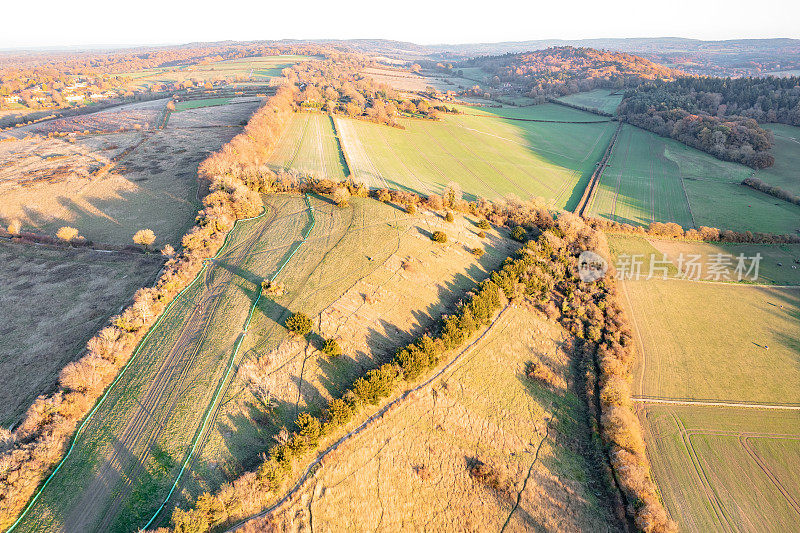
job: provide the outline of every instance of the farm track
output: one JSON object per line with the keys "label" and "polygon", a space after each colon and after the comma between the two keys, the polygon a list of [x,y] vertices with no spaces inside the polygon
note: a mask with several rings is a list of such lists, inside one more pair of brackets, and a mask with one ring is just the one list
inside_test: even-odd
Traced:
{"label": "farm track", "polygon": [[708,477],[691,440],[691,436],[687,431],[681,420],[675,414],[669,411],[678,429],[684,445],[686,453],[689,457],[705,494],[721,528],[726,531],[734,532],[734,529],[725,513],[721,502]]}
{"label": "farm track", "polygon": [[[611,138],[604,154],[598,164],[590,179],[586,189],[574,211],[574,213],[580,216],[585,216],[586,212],[592,208],[597,194],[597,189],[600,184],[605,170],[608,165],[610,160],[613,155],[613,151],[622,128],[622,124],[619,123]],[[614,202],[617,201],[615,196]]]}
{"label": "farm track", "polygon": [[[794,510],[796,514],[800,515],[800,503],[782,483],[772,471],[766,463],[757,453],[752,447],[749,442],[751,436],[739,435],[739,441],[742,446],[784,498],[789,506]],[[796,438],[800,439],[800,435]]]}
{"label": "farm track", "polygon": [[772,404],[741,402],[733,402],[706,400],[678,399],[669,399],[644,396],[636,396],[631,398],[634,403],[651,404],[684,405],[691,406],[723,407],[738,408],[768,409],[775,410],[800,411],[800,405],[794,404]]}
{"label": "farm track", "polygon": [[[206,292],[185,321],[177,338],[155,375],[144,396],[136,402],[140,405],[126,425],[119,439],[112,445],[113,450],[96,472],[89,486],[60,526],[67,531],[109,530],[118,516],[120,507],[131,493],[131,483],[142,473],[153,443],[162,435],[167,421],[175,408],[183,392],[183,386],[203,344],[227,285],[233,280],[235,274],[226,269],[218,269],[218,274],[210,284],[206,275]],[[277,211],[273,208],[270,217],[263,224],[260,230],[249,237],[246,249],[238,255],[239,262],[244,260],[263,234],[276,219]],[[103,513],[103,507],[107,505],[112,490],[114,499],[110,507]],[[95,529],[92,524],[98,517],[101,521]],[[115,489],[115,483],[119,483],[122,478],[122,486]],[[193,343],[197,348],[191,350]]]}

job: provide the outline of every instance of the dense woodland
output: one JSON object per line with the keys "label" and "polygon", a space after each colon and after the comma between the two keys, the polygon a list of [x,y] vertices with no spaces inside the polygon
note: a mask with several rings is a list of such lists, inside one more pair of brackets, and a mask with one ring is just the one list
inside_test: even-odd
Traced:
{"label": "dense woodland", "polygon": [[490,76],[489,85],[496,88],[512,86],[515,90],[533,98],[547,96],[561,96],[602,87],[619,88],[638,86],[642,81],[675,78],[679,72],[631,54],[596,50],[589,48],[576,48],[567,46],[525,53],[472,59],[461,64],[465,67],[479,67]]}
{"label": "dense woodland", "polygon": [[800,78],[794,77],[742,78],[684,77],[670,82],[655,81],[627,91],[618,112],[626,121],[664,136],[668,136],[725,160],[740,162],[755,168],[764,168],[772,165],[775,159],[768,151],[772,144],[772,134],[760,127],[757,122],[777,122],[800,126]]}
{"label": "dense woodland", "polygon": [[434,118],[438,112],[449,112],[453,111],[441,105],[435,106],[425,99],[401,97],[398,91],[383,83],[378,83],[361,72],[373,63],[368,57],[352,54],[343,54],[329,53],[327,60],[301,63],[284,72],[288,79],[301,89],[296,96],[296,101],[301,107],[323,109],[329,112],[341,114],[394,126],[398,126],[397,119],[402,115],[430,118]]}

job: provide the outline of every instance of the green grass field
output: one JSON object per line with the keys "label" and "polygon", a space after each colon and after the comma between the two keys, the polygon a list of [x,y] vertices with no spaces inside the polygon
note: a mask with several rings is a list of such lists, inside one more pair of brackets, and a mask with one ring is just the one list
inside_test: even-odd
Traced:
{"label": "green grass field", "polygon": [[293,169],[337,181],[343,180],[347,177],[345,173],[345,165],[333,126],[332,118],[327,114],[313,113],[297,113],[292,116],[292,120],[270,157],[269,164],[274,168],[282,168]]}
{"label": "green grass field", "polygon": [[634,373],[633,394],[657,398],[735,402],[774,403],[800,403],[800,368],[797,364],[800,347],[795,335],[800,317],[800,288],[787,289],[718,283],[702,283],[678,280],[624,281],[623,302],[631,314],[644,354],[638,358]]}
{"label": "green grass field", "polygon": [[675,222],[685,227],[706,226],[743,231],[747,230],[775,233],[795,233],[800,226],[800,207],[774,198],[741,185],[741,181],[752,173],[751,169],[737,164],[720,161],[711,156],[670,139],[664,138],[626,124],[619,136],[610,163],[589,206],[589,213],[618,221],[638,225],[647,225],[651,222]]}
{"label": "green grass field", "polygon": [[800,513],[797,494],[800,489],[800,480],[796,466],[800,460],[800,413],[748,409],[677,406],[649,406],[642,416],[651,463],[667,510],[682,531],[695,532],[715,531],[780,532],[794,530]]}
{"label": "green grass field", "polygon": [[544,197],[558,207],[574,208],[613,131],[613,123],[571,124],[506,120],[492,114],[502,112],[512,117],[542,120],[595,120],[597,116],[550,104],[531,108],[471,109],[471,113],[490,116],[448,115],[438,121],[402,120],[403,129],[386,127],[367,122],[336,117],[337,128],[354,177],[374,187],[403,188],[425,194],[441,192],[448,182],[455,181],[461,185],[468,199],[479,197],[497,198],[512,194],[521,198]]}
{"label": "green grass field", "polygon": [[779,187],[796,195],[800,196],[800,128],[782,124],[767,124],[766,128],[774,133],[774,144],[771,152],[775,158],[774,166],[756,172],[755,176],[770,185]]}
{"label": "green grass field", "polygon": [[[633,369],[632,391],[635,397],[684,402],[721,402],[738,404],[799,405],[800,347],[795,333],[800,319],[800,287],[786,288],[740,284],[671,280],[623,281],[621,299],[632,321],[639,353]],[[796,495],[799,481],[795,466],[800,455],[800,412],[794,410],[682,404],[661,404],[646,401],[638,404],[653,472],[667,510],[682,531],[790,531],[800,511]],[[776,283],[796,282],[796,276],[777,266],[776,261],[797,252],[797,247],[711,244],[612,236],[608,241],[615,255],[623,253],[666,254],[671,260],[681,253],[762,253],[765,257],[764,275]]]}
{"label": "green grass field", "polygon": [[189,109],[193,109],[212,106],[224,105],[230,102],[230,98],[204,98],[206,99],[190,100],[178,102],[175,107],[175,111],[178,112]]}
{"label": "green grass field", "polygon": [[[749,269],[753,262],[752,258],[760,254],[761,258],[758,262],[758,272],[742,276],[742,283],[785,285],[800,285],[800,267],[794,262],[800,259],[800,245],[777,244],[712,243],[666,239],[666,240],[632,235],[610,234],[607,239],[616,263],[619,263],[621,254],[628,265],[632,264],[634,258],[641,262],[640,273],[645,276],[650,275],[651,259],[655,261],[653,268],[654,277],[663,277],[663,271],[657,269],[663,266],[664,254],[668,262],[667,277],[678,277],[678,266],[685,274],[689,269],[686,264],[694,257],[699,256],[698,262],[701,266],[696,277],[693,272],[687,277],[713,281],[728,282],[740,281],[735,271],[739,255],[743,254],[745,258],[745,268]],[[709,268],[717,254],[733,256],[728,267],[730,273],[727,279],[723,276],[718,276]]]}
{"label": "green grass field", "polygon": [[612,114],[616,114],[616,110],[622,100],[623,96],[620,92],[607,89],[596,89],[596,90],[568,95],[559,99],[567,103],[597,109],[604,112]]}
{"label": "green grass field", "polygon": [[202,82],[231,78],[239,78],[263,82],[268,82],[271,78],[281,76],[282,69],[312,58],[307,56],[289,55],[279,55],[277,56],[249,57],[221,61],[209,63],[175,67],[162,67],[131,72],[122,75],[131,79],[135,85],[146,85],[154,83],[171,83],[195,80]]}

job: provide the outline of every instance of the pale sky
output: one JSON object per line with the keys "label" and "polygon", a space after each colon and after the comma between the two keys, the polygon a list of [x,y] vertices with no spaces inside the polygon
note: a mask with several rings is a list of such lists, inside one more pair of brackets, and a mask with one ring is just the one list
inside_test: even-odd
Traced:
{"label": "pale sky", "polygon": [[200,41],[335,38],[381,38],[409,41],[421,44],[493,42],[558,38],[567,39],[620,37],[689,37],[709,40],[737,38],[800,37],[800,0],[674,0],[667,2],[640,0],[507,1],[449,2],[440,0],[364,1],[290,1],[272,0],[246,1],[106,0],[37,0],[33,2],[4,0],[0,12],[3,23],[0,33],[0,48],[174,44]]}

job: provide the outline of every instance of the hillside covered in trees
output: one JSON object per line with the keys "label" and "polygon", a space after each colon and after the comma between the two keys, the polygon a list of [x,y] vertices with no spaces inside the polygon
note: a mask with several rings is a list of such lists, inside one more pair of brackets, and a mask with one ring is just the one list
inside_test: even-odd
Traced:
{"label": "hillside covered in trees", "polygon": [[631,54],[565,46],[523,53],[472,59],[462,63],[466,67],[479,67],[490,76],[490,85],[499,86],[510,84],[519,91],[532,97],[543,96],[561,96],[602,87],[621,88],[639,85],[642,81],[675,78],[680,72]]}
{"label": "hillside covered in trees", "polygon": [[721,159],[739,162],[755,168],[764,168],[772,165],[775,159],[768,151],[772,145],[772,134],[759,126],[757,122],[775,122],[800,126],[800,78],[794,77],[743,78],[683,77],[672,81],[655,81],[627,91],[619,110],[621,117],[626,121],[664,136],[668,136],[711,154]]}

